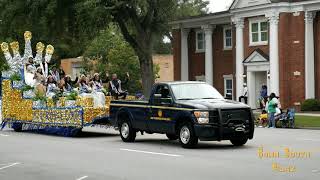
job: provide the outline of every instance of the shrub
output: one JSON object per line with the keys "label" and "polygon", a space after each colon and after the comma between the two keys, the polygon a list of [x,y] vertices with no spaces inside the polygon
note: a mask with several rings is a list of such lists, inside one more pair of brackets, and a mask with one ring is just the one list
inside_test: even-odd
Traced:
{"label": "shrub", "polygon": [[305,100],[302,104],[301,109],[303,111],[320,111],[320,101],[316,99],[309,99]]}
{"label": "shrub", "polygon": [[12,75],[11,74],[10,80],[13,81],[21,81],[21,78],[20,74],[16,73]]}
{"label": "shrub", "polygon": [[36,92],[38,93],[36,93],[34,98],[31,99],[34,101],[42,101],[47,102],[47,96],[46,98],[45,94],[43,94]]}
{"label": "shrub", "polygon": [[78,95],[77,92],[73,91],[67,96],[66,95],[66,99],[69,100],[76,100]]}
{"label": "shrub", "polygon": [[31,90],[34,90],[34,88],[28,85],[24,85],[21,89],[22,93],[23,92]]}

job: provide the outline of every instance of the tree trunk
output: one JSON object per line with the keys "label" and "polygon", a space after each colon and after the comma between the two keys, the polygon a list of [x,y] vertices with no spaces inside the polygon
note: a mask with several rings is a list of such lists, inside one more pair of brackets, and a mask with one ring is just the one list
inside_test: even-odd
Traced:
{"label": "tree trunk", "polygon": [[149,97],[154,83],[155,82],[154,78],[153,65],[152,54],[152,50],[145,51],[141,50],[139,50],[139,51],[137,54],[139,59],[141,71],[142,85],[143,89],[143,93],[145,97]]}

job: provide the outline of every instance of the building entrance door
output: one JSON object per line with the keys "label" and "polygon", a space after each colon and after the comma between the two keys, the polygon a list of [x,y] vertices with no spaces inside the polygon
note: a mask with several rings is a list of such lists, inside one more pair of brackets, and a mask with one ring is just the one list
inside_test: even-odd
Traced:
{"label": "building entrance door", "polygon": [[269,87],[267,77],[267,71],[258,71],[254,72],[248,72],[247,77],[248,77],[247,81],[248,85],[248,101],[251,108],[256,109],[260,107],[259,101],[261,88],[263,85],[267,85],[267,87]]}

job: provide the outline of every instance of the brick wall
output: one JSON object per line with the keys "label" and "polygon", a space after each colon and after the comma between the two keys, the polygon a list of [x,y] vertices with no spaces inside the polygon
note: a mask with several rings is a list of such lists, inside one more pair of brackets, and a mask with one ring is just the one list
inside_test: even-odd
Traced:
{"label": "brick wall", "polygon": [[196,76],[200,76],[205,74],[205,53],[203,52],[196,52],[196,30],[194,29],[192,29],[189,34],[188,38],[189,58],[189,80],[196,80],[195,77]]}
{"label": "brick wall", "polygon": [[159,74],[160,78],[156,79],[156,82],[162,82],[173,81],[174,79],[174,69],[173,56],[171,55],[165,55],[155,54],[157,55],[153,55],[153,63],[158,65],[160,67]]}
{"label": "brick wall", "polygon": [[[217,26],[213,32],[213,71],[214,75],[213,76],[214,86],[222,95],[224,92],[224,82],[223,75],[227,75],[234,74],[234,50],[224,50],[223,37],[223,26]],[[194,76],[200,76],[205,74],[205,52],[196,52],[196,30],[191,30],[188,40],[189,52],[189,75],[190,80],[196,80]]]}
{"label": "brick wall", "polygon": [[[224,80],[223,75],[226,75],[235,74],[234,69],[234,62],[235,64],[234,56],[235,58],[233,51],[235,50],[224,50],[224,45],[223,26],[217,26],[213,34],[213,66],[214,76],[213,83],[214,81],[214,86],[222,95],[224,92]],[[233,48],[235,44],[233,42]]]}
{"label": "brick wall", "polygon": [[[295,16],[291,13],[280,13],[279,30],[279,55],[280,67],[280,94],[282,105],[285,108],[294,106],[294,103],[303,101],[305,96],[305,83],[304,79],[305,75],[304,71],[305,53],[304,49],[305,43],[305,35],[304,14],[302,11],[299,16]],[[302,74],[298,76],[294,76],[294,72],[299,72]]]}

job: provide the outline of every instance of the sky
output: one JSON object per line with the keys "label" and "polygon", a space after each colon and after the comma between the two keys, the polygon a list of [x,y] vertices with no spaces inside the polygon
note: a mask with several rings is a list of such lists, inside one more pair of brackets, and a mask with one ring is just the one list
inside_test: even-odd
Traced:
{"label": "sky", "polygon": [[233,1],[234,0],[209,0],[210,2],[209,8],[210,12],[217,12],[227,10],[230,6]]}

